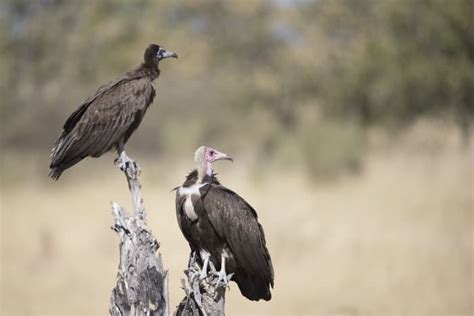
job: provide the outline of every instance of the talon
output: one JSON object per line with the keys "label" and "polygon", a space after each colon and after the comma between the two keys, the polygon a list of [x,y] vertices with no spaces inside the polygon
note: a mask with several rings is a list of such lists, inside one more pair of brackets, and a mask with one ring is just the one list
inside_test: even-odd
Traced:
{"label": "talon", "polygon": [[215,286],[224,286],[224,287],[228,285],[230,279],[229,279],[227,274],[223,271],[222,270],[219,272],[215,274],[219,277],[218,278],[215,284],[217,285]]}
{"label": "talon", "polygon": [[233,273],[227,275],[225,267],[225,256],[223,255],[221,255],[221,267],[220,271],[216,273],[217,272],[213,273],[218,276],[218,278],[215,284],[217,285],[215,286],[220,286],[222,282],[222,286],[228,286],[230,280],[233,275]]}
{"label": "talon", "polygon": [[207,272],[210,260],[209,261],[210,254],[206,252],[203,251],[200,255],[203,260],[203,266],[201,270],[200,277],[201,280],[205,279],[208,275],[208,273]]}
{"label": "talon", "polygon": [[137,163],[136,165],[136,170],[137,176],[141,175],[141,169]]}
{"label": "talon", "polygon": [[195,263],[196,259],[196,252],[193,252],[188,262],[188,267],[193,267],[191,266]]}
{"label": "talon", "polygon": [[121,171],[126,172],[128,177],[131,178],[137,178],[135,177],[141,174],[141,169],[137,163],[126,155],[125,151],[122,151],[119,157],[114,160],[115,165],[120,168]]}
{"label": "talon", "polygon": [[121,159],[120,158],[116,158],[115,160],[114,158],[114,165],[119,168],[122,169],[123,167],[123,163]]}
{"label": "talon", "polygon": [[209,265],[210,269],[213,274],[216,272],[217,272],[217,271],[213,263],[211,262],[213,261],[209,261]]}
{"label": "talon", "polygon": [[190,284],[194,282],[194,281],[198,275],[199,273],[196,271],[190,271],[188,272],[189,282]]}

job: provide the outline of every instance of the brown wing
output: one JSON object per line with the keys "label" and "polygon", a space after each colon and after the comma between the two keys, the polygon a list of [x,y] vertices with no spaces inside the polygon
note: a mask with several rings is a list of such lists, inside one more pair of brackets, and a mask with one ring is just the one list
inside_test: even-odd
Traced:
{"label": "brown wing", "polygon": [[203,205],[210,221],[215,230],[221,238],[225,239],[231,249],[241,268],[251,275],[262,277],[264,279],[273,286],[273,269],[271,259],[268,251],[262,226],[259,224],[256,212],[244,199],[234,192],[220,185],[212,185],[203,199]]}
{"label": "brown wing", "polygon": [[63,132],[56,142],[51,154],[51,168],[61,168],[60,172],[88,156],[98,157],[108,151],[120,141],[126,142],[130,136],[140,123],[148,106],[153,100],[155,92],[150,82],[145,78],[130,78],[126,77],[101,88],[95,95],[84,102],[66,121]]}

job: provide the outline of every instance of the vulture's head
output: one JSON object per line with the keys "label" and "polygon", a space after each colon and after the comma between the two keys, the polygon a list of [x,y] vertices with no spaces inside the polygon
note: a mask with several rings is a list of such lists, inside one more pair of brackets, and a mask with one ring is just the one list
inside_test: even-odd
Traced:
{"label": "vulture's head", "polygon": [[171,57],[175,58],[179,58],[177,54],[171,51],[169,51],[160,46],[155,44],[152,44],[148,46],[148,47],[145,51],[144,56],[144,60],[145,64],[150,66],[157,67],[159,63],[160,60]]}
{"label": "vulture's head", "polygon": [[233,159],[228,155],[224,153],[218,151],[210,147],[205,146],[201,146],[196,150],[194,159],[195,161],[196,168],[198,172],[199,177],[201,178],[207,175],[211,176],[213,171],[212,167],[212,163],[219,160],[228,160],[233,161]]}

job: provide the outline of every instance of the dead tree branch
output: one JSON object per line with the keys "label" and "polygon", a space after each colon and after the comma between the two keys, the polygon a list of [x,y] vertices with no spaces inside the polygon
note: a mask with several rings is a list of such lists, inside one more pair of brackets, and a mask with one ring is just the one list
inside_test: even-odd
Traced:
{"label": "dead tree branch", "polygon": [[163,268],[161,256],[157,251],[160,245],[147,226],[147,217],[140,191],[141,186],[138,180],[140,169],[133,161],[122,161],[118,159],[117,164],[126,175],[132,198],[134,212],[130,216],[126,210],[113,201],[112,206],[112,211],[114,218],[113,230],[117,232],[120,239],[120,260],[118,270],[116,287],[112,290],[110,313],[112,316],[127,315],[169,315],[168,282],[168,271]]}
{"label": "dead tree branch", "polygon": [[187,277],[187,280],[182,279],[181,282],[186,295],[178,306],[174,314],[176,316],[216,315],[221,316],[225,315],[225,294],[226,286],[218,283],[218,277],[217,272],[213,264],[210,262],[210,271],[206,278],[202,279],[200,278],[201,268],[196,261],[196,256],[194,253],[189,260],[188,269],[184,271]]}

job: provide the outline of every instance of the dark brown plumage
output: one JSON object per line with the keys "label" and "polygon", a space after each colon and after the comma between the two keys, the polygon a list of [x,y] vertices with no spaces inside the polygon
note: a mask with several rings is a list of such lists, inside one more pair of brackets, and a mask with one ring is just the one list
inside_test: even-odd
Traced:
{"label": "dark brown plumage", "polygon": [[196,169],[191,172],[182,186],[176,189],[176,213],[179,226],[184,236],[189,243],[192,252],[196,252],[198,260],[205,270],[205,264],[202,253],[209,253],[209,259],[218,270],[222,269],[222,257],[225,257],[225,273],[234,273],[232,280],[237,283],[242,294],[250,300],[271,300],[271,288],[274,283],[274,273],[271,259],[266,243],[264,232],[254,208],[236,193],[220,184],[212,170],[212,162],[221,159],[229,159],[229,157],[209,147],[201,147],[196,153]]}
{"label": "dark brown plumage", "polygon": [[161,59],[171,57],[178,58],[175,53],[167,51],[156,44],[152,44],[145,50],[144,61],[140,66],[117,79],[99,88],[95,94],[83,102],[70,116],[65,123],[61,134],[56,141],[52,150],[49,176],[53,179],[57,180],[63,172],[86,157],[98,157],[111,150],[116,148],[119,152],[123,151],[123,147],[130,137],[140,124],[149,106],[153,101],[155,93],[152,83],[160,74],[158,66]]}

